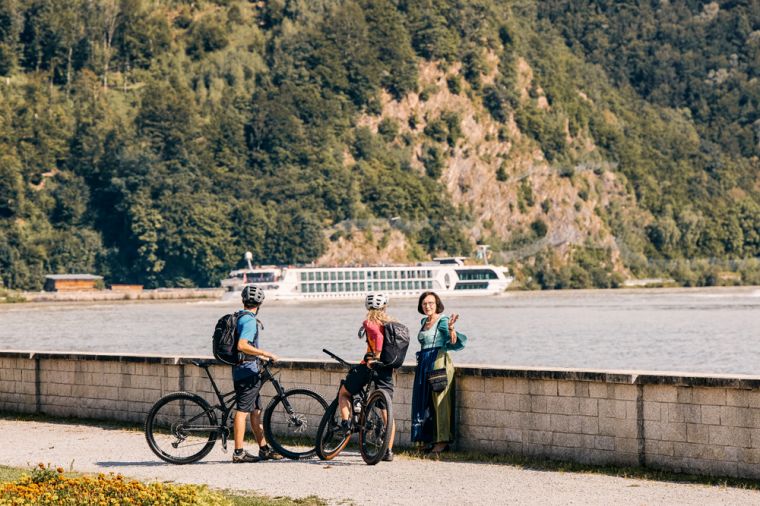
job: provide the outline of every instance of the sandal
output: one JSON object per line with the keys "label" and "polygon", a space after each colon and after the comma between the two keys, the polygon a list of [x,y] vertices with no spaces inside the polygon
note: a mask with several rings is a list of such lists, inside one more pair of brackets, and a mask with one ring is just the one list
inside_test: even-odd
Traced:
{"label": "sandal", "polygon": [[442,446],[439,446],[439,444],[437,444],[430,449],[429,453],[435,455],[439,455],[443,452],[449,450],[449,445],[450,444],[446,443]]}

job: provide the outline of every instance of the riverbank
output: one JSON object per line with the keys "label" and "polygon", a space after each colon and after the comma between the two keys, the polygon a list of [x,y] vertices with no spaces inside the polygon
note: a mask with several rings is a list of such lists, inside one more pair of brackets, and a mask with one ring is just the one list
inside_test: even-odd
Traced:
{"label": "riverbank", "polygon": [[[159,300],[222,299],[226,292],[223,288],[160,288],[141,290],[91,290],[54,292],[36,291],[17,291],[0,289],[0,304],[7,303],[74,302],[112,302],[142,300],[144,301]],[[605,289],[598,288],[551,290],[531,290],[519,287],[509,289],[499,295],[483,295],[483,299],[498,297],[509,297],[534,294],[559,295],[571,293],[580,295],[606,292],[639,294],[648,293],[658,294],[701,293],[722,293],[734,292],[739,293],[760,294],[760,286],[754,285],[700,287],[683,287],[670,284],[644,283],[635,283],[624,287]],[[354,303],[355,301],[348,299],[306,299],[298,303]],[[278,301],[269,301],[270,305]]]}
{"label": "riverbank", "polygon": [[158,289],[122,291],[116,290],[91,290],[48,292],[44,291],[36,292],[6,291],[0,294],[0,303],[43,302],[88,302],[107,301],[160,300],[209,299],[220,299],[224,293],[224,289],[220,288],[160,288]]}

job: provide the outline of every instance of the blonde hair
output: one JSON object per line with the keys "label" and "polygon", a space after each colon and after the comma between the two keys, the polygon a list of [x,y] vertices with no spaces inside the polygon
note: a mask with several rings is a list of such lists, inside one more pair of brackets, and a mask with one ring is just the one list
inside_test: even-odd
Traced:
{"label": "blonde hair", "polygon": [[379,309],[369,309],[366,318],[367,321],[383,325],[387,323],[396,321],[395,319],[386,313],[385,308]]}

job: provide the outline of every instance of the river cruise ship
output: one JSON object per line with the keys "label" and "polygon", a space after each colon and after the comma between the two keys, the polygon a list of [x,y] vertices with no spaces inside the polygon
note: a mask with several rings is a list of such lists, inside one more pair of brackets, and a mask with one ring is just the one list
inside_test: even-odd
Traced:
{"label": "river cruise ship", "polygon": [[452,257],[411,265],[332,267],[251,267],[232,271],[227,279],[222,281],[222,286],[229,292],[239,292],[246,285],[256,285],[267,291],[267,298],[277,300],[330,299],[354,299],[363,297],[367,292],[380,291],[396,297],[414,297],[426,290],[433,290],[440,294],[463,295],[490,295],[502,293],[513,280],[506,267],[487,265],[464,265],[464,257]]}

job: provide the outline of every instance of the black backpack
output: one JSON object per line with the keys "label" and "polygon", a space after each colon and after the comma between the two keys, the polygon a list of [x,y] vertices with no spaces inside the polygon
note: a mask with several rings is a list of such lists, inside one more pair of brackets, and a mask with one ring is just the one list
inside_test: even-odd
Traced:
{"label": "black backpack", "polygon": [[384,337],[383,346],[380,357],[380,361],[385,367],[394,368],[399,368],[402,364],[408,351],[410,336],[408,327],[398,322],[389,322],[384,325]]}
{"label": "black backpack", "polygon": [[237,348],[239,338],[239,334],[237,328],[237,323],[239,318],[244,312],[235,312],[221,317],[216,324],[212,338],[213,355],[219,361],[229,365],[237,365],[240,361],[241,355]]}

